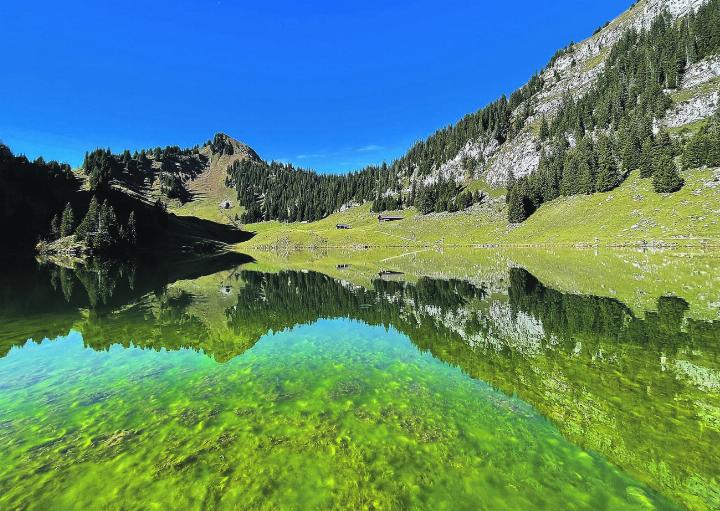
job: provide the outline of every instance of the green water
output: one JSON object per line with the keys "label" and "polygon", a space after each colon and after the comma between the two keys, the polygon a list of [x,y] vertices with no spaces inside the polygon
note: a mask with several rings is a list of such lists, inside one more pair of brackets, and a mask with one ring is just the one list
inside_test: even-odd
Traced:
{"label": "green water", "polygon": [[0,306],[0,509],[589,509],[720,509],[720,322],[688,317],[691,306],[679,296],[659,296],[657,308],[640,317],[617,299],[562,293],[545,286],[523,269],[512,268],[495,279],[459,280],[414,276],[405,282],[375,280],[370,287],[312,272],[261,273],[228,260],[206,277],[185,269],[163,272],[123,267],[77,271],[30,267],[4,278]]}

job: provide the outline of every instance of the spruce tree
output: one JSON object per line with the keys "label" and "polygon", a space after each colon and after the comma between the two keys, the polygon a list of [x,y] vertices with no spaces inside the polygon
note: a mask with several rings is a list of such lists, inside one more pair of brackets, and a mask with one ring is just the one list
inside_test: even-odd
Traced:
{"label": "spruce tree", "polygon": [[515,186],[509,194],[508,201],[508,221],[511,223],[520,223],[527,219],[529,213],[527,206],[528,200],[518,186]]}
{"label": "spruce tree", "polygon": [[94,195],[91,200],[87,211],[83,219],[77,227],[76,233],[80,239],[88,240],[98,231],[98,221],[99,207],[97,199]]}
{"label": "spruce tree", "polygon": [[539,134],[540,139],[543,141],[547,140],[550,134],[550,130],[549,125],[545,116],[543,114],[541,121],[540,127]]}
{"label": "spruce tree", "polygon": [[655,168],[653,176],[653,188],[658,193],[672,193],[681,189],[684,184],[684,180],[680,176],[674,161],[669,155],[661,154],[655,164]]}
{"label": "spruce tree", "polygon": [[57,213],[52,218],[50,225],[50,236],[52,240],[57,240],[60,236],[60,223]]}
{"label": "spruce tree", "polygon": [[606,136],[601,136],[598,140],[597,148],[598,152],[598,166],[599,168],[595,186],[596,190],[600,192],[606,192],[615,188],[621,182],[621,176],[611,148],[610,143]]}
{"label": "spruce tree", "polygon": [[517,182],[517,181],[512,170],[510,170],[506,183],[506,191],[507,189],[506,198],[506,203],[509,203],[512,190],[514,189]]}
{"label": "spruce tree", "polygon": [[621,154],[624,171],[627,172],[637,169],[640,165],[641,144],[632,131],[628,130],[620,133]]}
{"label": "spruce tree", "polygon": [[639,162],[641,178],[647,178],[652,176],[654,172],[654,144],[652,138],[648,137],[643,142]]}
{"label": "spruce tree", "polygon": [[60,227],[60,235],[64,237],[71,235],[75,227],[74,222],[74,213],[71,204],[68,202],[65,207],[62,215],[62,219]]}

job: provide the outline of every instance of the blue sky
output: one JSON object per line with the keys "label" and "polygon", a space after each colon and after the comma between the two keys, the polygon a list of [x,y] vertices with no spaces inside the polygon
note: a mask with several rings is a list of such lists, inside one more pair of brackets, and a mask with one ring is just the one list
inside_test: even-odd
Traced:
{"label": "blue sky", "polygon": [[282,160],[326,172],[341,172],[399,157],[415,141],[521,86],[558,48],[589,36],[598,26],[627,9],[632,0],[479,1],[277,1],[98,1],[3,0],[0,4],[0,45],[4,60],[0,77],[0,139],[16,152],[79,164],[85,151],[99,146],[118,150],[169,145],[193,146],[222,131],[253,146],[263,158]]}

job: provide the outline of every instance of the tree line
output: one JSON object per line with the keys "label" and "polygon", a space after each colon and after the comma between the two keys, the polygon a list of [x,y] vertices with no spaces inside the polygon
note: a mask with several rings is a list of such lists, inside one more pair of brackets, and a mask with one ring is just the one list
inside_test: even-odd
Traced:
{"label": "tree line", "polygon": [[338,210],[344,205],[354,202],[361,203],[373,200],[380,187],[393,182],[393,177],[387,165],[367,167],[361,171],[342,175],[321,175],[312,171],[296,168],[290,164],[249,159],[244,159],[236,162],[228,168],[227,185],[238,190],[238,201],[245,209],[241,220],[248,223],[267,220],[294,221],[313,221],[318,220]]}
{"label": "tree line", "polygon": [[31,250],[40,234],[44,234],[54,213],[61,210],[80,185],[68,164],[53,161],[46,162],[42,157],[32,161],[23,155],[14,155],[8,146],[0,143],[0,223],[7,250],[14,251]]}
{"label": "tree line", "polygon": [[127,221],[123,224],[119,221],[114,207],[105,199],[101,202],[93,195],[83,219],[76,225],[74,212],[70,201],[66,205],[61,216],[55,213],[50,224],[49,237],[50,241],[75,234],[77,240],[85,241],[88,247],[94,251],[99,253],[112,250],[115,254],[119,250],[130,250],[136,247],[138,241],[137,234],[137,227],[134,210],[129,213]]}

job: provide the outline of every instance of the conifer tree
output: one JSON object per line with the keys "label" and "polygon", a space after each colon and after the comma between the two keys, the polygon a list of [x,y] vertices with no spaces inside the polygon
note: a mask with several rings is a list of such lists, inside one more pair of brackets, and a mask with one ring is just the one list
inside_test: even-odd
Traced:
{"label": "conifer tree", "polygon": [[653,176],[653,188],[658,193],[672,193],[681,189],[684,184],[684,180],[680,176],[674,161],[669,155],[661,154],[655,164],[655,168]]}
{"label": "conifer tree", "polygon": [[517,182],[517,181],[514,174],[512,170],[510,170],[506,183],[506,191],[507,189],[506,198],[506,203],[509,203],[512,190],[513,190]]}
{"label": "conifer tree", "polygon": [[641,178],[647,178],[652,176],[654,172],[654,144],[652,138],[648,137],[643,142],[641,150],[639,162]]}
{"label": "conifer tree", "polygon": [[598,166],[599,168],[595,187],[598,192],[606,192],[615,188],[621,182],[621,176],[611,148],[609,140],[606,136],[601,136],[598,140],[597,148],[598,152]]}
{"label": "conifer tree", "polygon": [[543,141],[547,140],[550,134],[550,130],[549,125],[545,116],[543,114],[541,121],[540,127],[539,134],[540,139]]}
{"label": "conifer tree", "polygon": [[520,223],[527,219],[529,212],[527,206],[529,201],[519,187],[515,185],[509,194],[508,203],[508,221],[511,223]]}
{"label": "conifer tree", "polygon": [[74,213],[71,204],[68,202],[65,207],[62,215],[62,219],[60,227],[60,235],[64,237],[71,235],[75,227],[74,222]]}
{"label": "conifer tree", "polygon": [[52,240],[57,240],[60,236],[60,223],[57,213],[52,218],[50,225],[50,236]]}
{"label": "conifer tree", "polygon": [[94,195],[89,204],[88,210],[77,228],[76,233],[80,239],[88,240],[90,236],[97,232],[98,228],[98,219],[99,207],[97,199]]}

